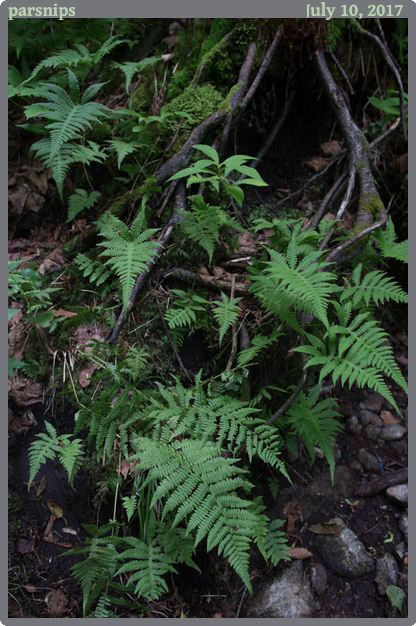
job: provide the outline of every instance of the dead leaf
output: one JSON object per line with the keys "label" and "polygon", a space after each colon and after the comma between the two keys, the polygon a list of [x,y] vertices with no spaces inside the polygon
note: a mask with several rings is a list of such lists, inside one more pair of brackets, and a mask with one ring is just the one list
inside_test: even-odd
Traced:
{"label": "dead leaf", "polygon": [[41,500],[46,490],[47,482],[47,477],[43,476],[38,487],[36,492],[35,499],[37,501]]}
{"label": "dead leaf", "polygon": [[17,549],[20,554],[26,554],[30,553],[33,549],[34,545],[34,541],[33,539],[27,540],[23,538],[19,538],[17,544]]}
{"label": "dead leaf", "polygon": [[279,188],[275,190],[274,195],[280,198],[283,198],[289,195],[290,197],[291,193],[291,189],[285,189]]}
{"label": "dead leaf", "polygon": [[396,360],[403,365],[408,365],[408,358],[403,355],[399,355],[401,356],[396,357]]}
{"label": "dead leaf", "polygon": [[396,335],[397,339],[403,343],[407,348],[408,346],[408,335],[405,333],[397,333]]}
{"label": "dead leaf", "polygon": [[286,534],[291,534],[294,532],[294,528],[296,521],[300,520],[302,523],[303,519],[301,508],[299,503],[294,496],[291,501],[285,504],[283,511],[283,515],[288,519]]}
{"label": "dead leaf", "polygon": [[69,542],[58,542],[55,544],[65,548],[73,548],[73,544]]}
{"label": "dead leaf", "polygon": [[56,518],[52,513],[49,519],[46,527],[44,532],[43,539],[48,542],[55,543],[55,539],[53,533],[53,525]]}
{"label": "dead leaf", "polygon": [[28,406],[34,403],[41,402],[43,398],[43,392],[41,386],[27,378],[22,376],[14,380],[9,376],[8,389],[9,395],[18,406]]}
{"label": "dead leaf", "polygon": [[322,143],[320,147],[323,153],[326,157],[334,156],[334,155],[338,154],[341,149],[341,142],[336,140],[331,140],[333,141]]}
{"label": "dead leaf", "polygon": [[60,310],[56,310],[54,313],[54,316],[57,317],[67,317],[71,318],[77,315],[77,313],[76,312]]}
{"label": "dead leaf", "polygon": [[97,363],[93,363],[93,364],[88,366],[84,368],[79,372],[78,379],[80,384],[82,388],[85,388],[90,384],[92,376],[94,372],[99,366]]}
{"label": "dead leaf", "polygon": [[314,555],[306,549],[301,547],[295,547],[290,549],[289,556],[294,559],[300,559],[302,560],[310,557]]}
{"label": "dead leaf", "polygon": [[341,533],[344,527],[339,524],[330,522],[323,522],[308,527],[309,531],[316,534],[331,535],[335,535]]}
{"label": "dead leaf", "polygon": [[47,604],[48,608],[48,617],[53,618],[62,618],[64,614],[68,612],[67,603],[68,605],[68,600],[64,593],[59,589],[58,590],[54,590],[48,593],[45,599],[45,603]]}
{"label": "dead leaf", "polygon": [[30,593],[35,593],[37,592],[37,588],[31,585],[25,585],[24,588]]}
{"label": "dead leaf", "polygon": [[308,160],[302,161],[301,165],[306,166],[318,173],[327,167],[328,163],[326,160],[321,157],[317,156],[312,158]]}
{"label": "dead leaf", "polygon": [[37,425],[37,423],[33,414],[30,409],[24,409],[23,411],[16,414],[9,408],[8,411],[8,420],[9,430],[17,434],[21,434],[25,435],[31,426]]}
{"label": "dead leaf", "polygon": [[396,169],[396,165],[398,168],[402,174],[405,174],[408,170],[408,153],[402,154],[404,155],[399,156],[397,160],[397,164],[396,164],[396,160],[394,159],[389,163],[389,167]]}
{"label": "dead leaf", "polygon": [[213,616],[213,618],[223,618],[222,614],[218,613],[215,613]]}
{"label": "dead leaf", "polygon": [[120,468],[118,466],[116,470],[119,474],[120,472],[126,481],[127,477],[131,470],[139,464],[139,461],[135,460],[130,461],[127,459],[125,459],[122,464]]}
{"label": "dead leaf", "polygon": [[59,519],[59,518],[63,517],[63,512],[62,508],[51,500],[48,500],[47,503],[48,509],[50,510],[51,514],[55,516],[55,518]]}
{"label": "dead leaf", "polygon": [[66,532],[65,533],[77,536],[77,531],[71,528],[67,527],[62,529],[62,532]]}
{"label": "dead leaf", "polygon": [[[22,321],[17,320],[11,327],[8,333],[8,358],[14,358],[17,360],[21,360],[23,356],[24,347],[25,343],[25,329],[24,325]],[[10,321],[13,322],[14,318]],[[18,317],[18,314],[14,317]]]}
{"label": "dead leaf", "polygon": [[394,423],[392,424],[396,424],[400,422],[393,416],[391,412],[384,410],[385,411],[381,411],[380,416],[383,421],[384,425]]}

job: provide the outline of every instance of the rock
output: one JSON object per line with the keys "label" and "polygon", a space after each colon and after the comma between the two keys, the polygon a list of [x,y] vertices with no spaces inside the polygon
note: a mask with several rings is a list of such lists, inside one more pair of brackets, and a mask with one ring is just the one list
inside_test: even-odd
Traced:
{"label": "rock", "polygon": [[402,542],[393,547],[395,552],[402,561],[407,552],[407,549],[404,542]]}
{"label": "rock", "polygon": [[374,413],[370,411],[362,411],[361,416],[361,420],[364,425],[371,424],[373,425],[381,428],[383,425],[383,421],[379,416]]}
{"label": "rock", "polygon": [[376,426],[372,424],[369,424],[365,429],[366,436],[371,440],[376,440],[380,434],[381,428]]}
{"label": "rock", "polygon": [[[332,572],[339,576],[343,576],[352,579],[374,572],[374,565],[372,557],[368,554],[363,544],[351,530],[345,527],[338,535],[315,535],[315,544],[320,555]],[[341,518],[336,518],[329,521],[346,526],[344,522]]]}
{"label": "rock", "polygon": [[405,542],[408,543],[408,515],[407,513],[402,515],[400,520],[399,523],[399,527],[405,538]]}
{"label": "rock", "polygon": [[255,597],[247,614],[247,617],[260,618],[307,618],[311,617],[315,609],[315,605],[310,586],[309,576],[304,576],[304,568],[301,560],[293,560],[289,566],[275,576],[272,581],[264,585],[259,594]]}
{"label": "rock", "polygon": [[359,434],[361,431],[362,427],[363,426],[359,423],[357,415],[353,415],[348,419],[346,423],[347,427],[352,434]]}
{"label": "rock", "polygon": [[379,436],[385,441],[397,441],[401,440],[404,435],[408,431],[405,427],[399,424],[392,424],[392,423],[384,426],[381,430]]}
{"label": "rock", "polygon": [[320,595],[325,591],[327,584],[327,573],[325,568],[322,564],[318,563],[313,563],[311,567],[311,582],[314,589],[317,594]]}
{"label": "rock", "polygon": [[358,453],[358,459],[363,468],[368,471],[375,471],[379,470],[379,464],[377,458],[371,453],[365,449],[361,448]]}
{"label": "rock", "polygon": [[363,468],[361,464],[358,461],[354,460],[350,463],[350,465],[351,469],[359,474],[362,474],[363,472]]}
{"label": "rock", "polygon": [[381,407],[385,401],[384,397],[376,392],[372,392],[368,397],[366,401],[359,404],[360,408],[365,410],[366,409],[370,411],[376,411],[376,412],[380,411]]}
{"label": "rock", "polygon": [[407,505],[408,503],[408,484],[403,484],[401,485],[395,485],[390,487],[386,490],[386,494],[389,499],[398,504]]}
{"label": "rock", "polygon": [[397,585],[398,575],[398,567],[394,556],[389,553],[385,553],[377,562],[376,567],[376,579],[379,595],[386,595],[386,588],[390,585]]}
{"label": "rock", "polygon": [[335,463],[338,464],[341,460],[342,456],[341,451],[338,445],[338,444],[335,443],[333,447],[333,451]]}
{"label": "rock", "polygon": [[405,450],[405,443],[402,439],[402,441],[392,441],[388,444],[390,449],[392,453],[398,456],[400,456]]}

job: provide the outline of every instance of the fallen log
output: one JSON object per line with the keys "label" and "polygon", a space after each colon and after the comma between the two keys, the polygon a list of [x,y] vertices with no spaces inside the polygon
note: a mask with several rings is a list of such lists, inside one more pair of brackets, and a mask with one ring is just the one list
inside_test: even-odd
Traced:
{"label": "fallen log", "polygon": [[360,497],[366,497],[374,495],[380,492],[386,488],[394,485],[399,484],[406,483],[408,480],[408,468],[404,468],[394,472],[383,475],[361,488],[355,494]]}

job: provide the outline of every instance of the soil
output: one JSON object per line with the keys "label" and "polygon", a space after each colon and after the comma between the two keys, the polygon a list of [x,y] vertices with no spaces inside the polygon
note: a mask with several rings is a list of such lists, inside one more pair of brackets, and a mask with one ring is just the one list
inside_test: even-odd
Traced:
{"label": "soil", "polygon": [[[40,404],[33,412],[37,423],[25,434],[11,433],[9,440],[9,570],[10,582],[9,617],[43,617],[49,613],[44,599],[51,590],[61,590],[67,600],[64,616],[82,617],[82,591],[79,584],[71,575],[70,569],[82,556],[62,556],[68,548],[84,546],[86,534],[82,525],[97,523],[97,511],[93,505],[94,491],[84,470],[78,473],[71,488],[59,463],[48,460],[39,475],[47,477],[47,489],[41,501],[35,500],[36,484],[28,493],[27,484],[29,472],[28,451],[37,433],[44,431],[43,420],[48,420],[63,434],[71,432],[74,422],[74,411],[67,411],[53,419]],[[244,588],[225,561],[213,552],[207,555],[202,549],[195,558],[202,574],[190,568],[178,569],[178,575],[172,575],[170,587],[175,594],[157,604],[147,603],[147,610],[143,616],[156,617],[158,612],[173,618],[180,608],[188,617],[209,618],[217,614],[228,618],[244,617],[250,606],[250,596],[243,596]],[[340,516],[370,551],[379,556],[401,541],[398,519],[401,509],[389,500],[384,491],[371,497],[358,498],[358,505],[352,506],[334,497],[333,503],[313,513],[307,520],[309,525]],[[405,617],[391,607],[387,598],[379,596],[373,574],[352,580],[334,575],[327,567],[328,581],[324,594],[315,597],[317,608],[313,618]],[[336,438],[341,455],[336,465],[349,466],[358,449],[365,448],[374,452],[375,444],[364,436],[354,435],[345,430]],[[324,460],[318,459],[311,468],[299,459],[289,464],[289,472],[296,487],[319,479],[327,468]],[[354,386],[352,390],[335,388],[331,393],[338,399],[340,410],[345,416],[360,412],[359,404],[368,401],[370,393]],[[49,499],[61,506],[68,527],[76,531],[76,535],[64,534],[64,519],[57,519],[53,526],[55,543],[44,541],[43,536],[50,514],[46,504]],[[387,473],[407,466],[407,451],[396,457],[387,445],[375,448]],[[313,536],[300,521],[296,526],[297,544],[309,550],[315,555],[303,563],[307,574],[313,562],[322,562],[313,545]],[[255,595],[273,571],[253,554],[252,582]],[[402,391],[392,386],[393,395],[401,411],[407,410],[407,399]],[[353,487],[354,494],[370,477],[366,474],[360,476],[350,469],[355,479]],[[403,321],[388,328],[391,337],[408,331]],[[271,517],[282,517],[282,512],[275,509],[273,501],[265,496],[265,503]],[[407,593],[407,573],[400,564],[399,586]],[[198,342],[192,342],[183,349],[184,356],[190,351],[198,361]],[[396,356],[407,357],[407,348],[393,343]],[[109,512],[103,507],[98,515],[100,523],[107,521]],[[394,541],[384,543],[391,531]],[[282,481],[279,488],[283,489],[290,484]],[[202,350],[199,359],[206,359]]]}

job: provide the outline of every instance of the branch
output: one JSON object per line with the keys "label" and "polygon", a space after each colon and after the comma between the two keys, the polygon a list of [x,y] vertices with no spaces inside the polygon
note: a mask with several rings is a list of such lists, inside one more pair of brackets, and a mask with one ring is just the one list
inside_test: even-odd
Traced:
{"label": "branch", "polygon": [[[300,381],[296,389],[289,398],[278,411],[273,414],[266,423],[266,425],[271,425],[288,409],[298,396],[302,389],[306,381],[307,375],[307,370],[305,367],[307,360],[305,353],[301,352],[302,362],[304,367]],[[300,335],[300,343],[303,347],[304,343],[304,338]]]}
{"label": "branch", "polygon": [[186,369],[183,364],[174,344],[170,334],[165,320],[163,316],[157,294],[155,296],[156,302],[161,319],[167,336],[174,352],[179,364],[181,369],[192,384],[194,382]]}
{"label": "branch", "polygon": [[[127,312],[125,312],[123,307],[117,321],[113,331],[107,335],[106,340],[110,345],[114,345],[125,322],[134,305],[137,295],[146,282],[148,277],[154,266],[159,248],[154,248],[155,255],[152,260],[146,263],[148,269],[139,275],[134,286],[128,302]],[[165,246],[169,240],[177,223],[182,219],[181,213],[186,207],[186,195],[184,181],[180,181],[176,191],[174,205],[174,210],[172,218],[164,228],[157,239],[157,242]]]}
{"label": "branch", "polygon": [[[347,190],[344,197],[336,216],[336,219],[340,220],[350,201],[352,193],[355,183],[356,172],[354,167],[351,167],[349,173],[349,180]],[[323,250],[325,249],[335,230],[335,226],[333,226],[328,232],[325,236],[318,250]]]}
{"label": "branch", "polygon": [[315,229],[318,225],[321,219],[326,208],[330,202],[335,197],[336,193],[341,187],[347,179],[348,172],[344,172],[338,180],[336,181],[323,200],[317,212],[313,218],[308,225],[308,229]]}
{"label": "branch", "polygon": [[283,36],[282,31],[279,29],[276,34],[270,47],[266,54],[257,74],[245,96],[243,102],[244,108],[248,105],[255,93],[259,84],[270,64],[273,56],[276,51],[279,44]]}
{"label": "branch", "polygon": [[355,234],[350,238],[339,246],[331,251],[325,258],[325,262],[336,262],[338,265],[342,263],[347,262],[342,260],[341,253],[350,246],[356,243],[360,238],[364,237],[374,230],[385,225],[387,222],[387,214],[384,218],[359,232]]}

